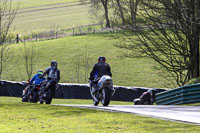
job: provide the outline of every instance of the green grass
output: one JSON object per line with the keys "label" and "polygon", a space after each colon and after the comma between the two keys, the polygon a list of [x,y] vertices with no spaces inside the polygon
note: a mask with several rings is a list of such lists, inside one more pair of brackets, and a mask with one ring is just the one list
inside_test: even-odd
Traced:
{"label": "green grass", "polygon": [[79,0],[13,0],[12,3],[13,8],[17,8],[18,6],[18,9],[29,8],[41,6],[50,5],[64,3],[71,2],[75,2]]}
{"label": "green grass", "polygon": [[[89,61],[90,66],[89,71],[90,72],[94,64],[96,63],[99,56],[104,56],[107,58],[107,62],[110,64],[113,75],[113,79],[114,85],[129,86],[157,87],[163,87],[167,84],[157,73],[156,75],[157,70],[153,69],[154,63],[153,61],[147,58],[132,59],[128,58],[121,58],[120,56],[123,51],[114,46],[120,39],[115,39],[111,36],[117,34],[90,34],[92,35],[78,36],[74,36],[63,38],[51,40],[36,42],[31,42],[26,44],[29,46],[33,46],[36,50],[38,54],[38,59],[37,63],[35,67],[35,72],[39,69],[43,70],[48,66],[52,60],[58,60],[58,67],[61,72],[61,82],[66,83],[78,83],[78,78],[76,73],[75,62],[78,61],[79,56],[81,65],[79,75],[80,81],[79,83],[88,83],[89,75],[85,74],[84,71],[83,56],[85,56],[84,51],[88,52]],[[10,46],[10,50],[12,57],[7,67],[6,67],[2,76],[2,79],[14,81],[23,81],[27,80],[27,78],[24,64],[23,54],[24,48],[23,44],[13,44]]]}
{"label": "green grass", "polygon": [[[0,97],[0,125],[1,133],[13,132],[16,133],[39,133],[43,132],[62,133],[68,132],[69,133],[122,133],[159,133],[157,132],[167,133],[171,132],[176,133],[185,132],[196,133],[200,131],[200,126],[173,122],[156,119],[145,117],[124,113],[114,113],[82,108],[65,107],[46,105],[35,104],[29,103],[22,103],[20,98],[4,97]],[[82,100],[77,100],[73,103],[82,103]],[[60,103],[68,103],[67,99],[64,100],[67,102],[61,101]],[[59,103],[59,99],[55,102]]]}
{"label": "green grass", "polygon": [[[99,23],[98,22],[92,19],[90,13],[87,11],[89,11],[89,7],[84,5],[80,5],[68,7],[61,7],[59,6],[64,6],[60,5],[56,7],[60,7],[61,8],[54,8],[46,10],[35,11],[31,12],[20,13],[16,16],[11,28],[12,33],[14,34],[18,34],[16,33],[23,35],[23,36],[28,34],[29,35],[33,33],[44,32],[44,31],[57,30],[67,29],[81,26],[82,25],[87,25],[95,23]],[[27,9],[25,10],[20,10],[19,12],[30,10],[31,9]],[[67,3],[63,5],[68,5]],[[44,7],[45,8],[40,8],[42,9],[46,8]]]}

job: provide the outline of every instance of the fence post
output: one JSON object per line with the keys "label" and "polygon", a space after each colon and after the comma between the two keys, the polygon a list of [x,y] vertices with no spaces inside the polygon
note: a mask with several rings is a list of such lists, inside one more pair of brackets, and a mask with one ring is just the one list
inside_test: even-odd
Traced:
{"label": "fence post", "polygon": [[95,26],[94,28],[94,34],[96,31]]}
{"label": "fence post", "polygon": [[56,30],[56,40],[58,37],[58,32]]}
{"label": "fence post", "polygon": [[74,27],[73,29],[73,37],[74,35]]}
{"label": "fence post", "polygon": [[19,34],[17,34],[16,37],[16,43],[19,43]]}
{"label": "fence post", "polygon": [[37,38],[38,40],[37,35],[38,34],[35,35],[36,41],[37,43]]}

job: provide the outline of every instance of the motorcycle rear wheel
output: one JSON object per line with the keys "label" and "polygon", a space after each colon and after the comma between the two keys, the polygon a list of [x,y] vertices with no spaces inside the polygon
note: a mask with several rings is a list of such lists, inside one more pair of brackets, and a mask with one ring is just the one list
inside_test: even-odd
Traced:
{"label": "motorcycle rear wheel", "polygon": [[103,90],[102,88],[101,98],[101,102],[103,106],[108,106],[110,102],[111,94],[111,90],[108,88],[104,88]]}

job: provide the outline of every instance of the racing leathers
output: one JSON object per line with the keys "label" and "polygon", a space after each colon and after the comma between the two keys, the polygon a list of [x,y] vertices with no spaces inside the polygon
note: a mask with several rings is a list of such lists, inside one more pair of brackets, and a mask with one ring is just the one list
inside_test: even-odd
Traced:
{"label": "racing leathers", "polygon": [[89,80],[91,81],[90,84],[91,82],[90,87],[94,86],[92,87],[96,90],[93,90],[93,94],[94,93],[98,90],[97,83],[101,76],[102,77],[104,75],[108,75],[112,77],[111,69],[109,65],[110,64],[108,64],[104,62],[99,62],[95,64],[90,74],[90,76]]}
{"label": "racing leathers", "polygon": [[23,94],[21,97],[23,98],[24,96],[24,98],[29,96],[33,91],[38,84],[40,87],[40,83],[45,80],[45,76],[41,75],[44,73],[40,74],[38,74],[38,73],[34,75],[27,83],[27,87],[24,89]]}
{"label": "racing leathers", "polygon": [[47,83],[45,89],[47,89],[50,85],[54,84],[54,85],[58,83],[60,79],[60,70],[56,68],[58,67],[53,66],[51,66],[47,68],[46,69],[44,73],[44,75],[47,75]]}
{"label": "racing leathers", "polygon": [[44,76],[40,77],[39,74],[37,74],[33,76],[29,83],[31,86],[34,82],[35,85],[40,85],[41,82],[45,80],[45,77]]}
{"label": "racing leathers", "polygon": [[100,63],[96,63],[93,68],[90,74],[90,78],[89,78],[91,81],[95,79],[96,78],[98,78],[104,75],[108,75],[112,77],[111,69],[110,68],[109,64],[108,64],[104,62],[98,62]]}

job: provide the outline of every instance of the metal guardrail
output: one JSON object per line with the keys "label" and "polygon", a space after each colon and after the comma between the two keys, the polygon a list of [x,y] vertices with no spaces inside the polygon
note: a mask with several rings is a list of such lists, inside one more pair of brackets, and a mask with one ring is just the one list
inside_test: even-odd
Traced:
{"label": "metal guardrail", "polygon": [[185,104],[196,103],[200,102],[200,84],[191,84],[193,85],[188,85],[173,89],[171,89],[167,91],[159,93],[156,94],[155,101],[158,105],[178,105]]}

